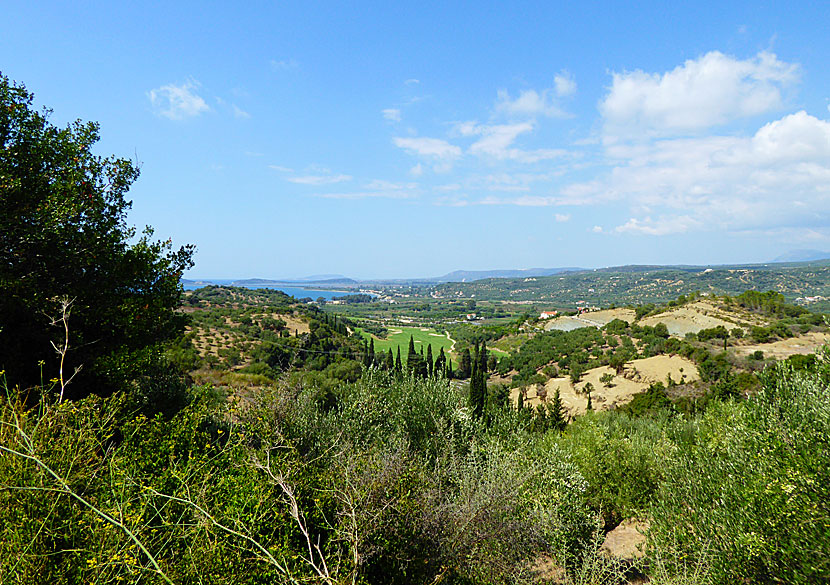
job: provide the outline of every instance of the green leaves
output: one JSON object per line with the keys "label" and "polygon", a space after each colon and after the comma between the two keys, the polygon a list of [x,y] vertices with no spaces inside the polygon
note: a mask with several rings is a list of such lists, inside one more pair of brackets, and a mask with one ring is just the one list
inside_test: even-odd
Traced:
{"label": "green leaves", "polygon": [[77,397],[94,392],[108,392],[125,385],[137,372],[131,359],[113,359],[115,353],[126,355],[179,334],[184,320],[174,312],[180,303],[180,273],[192,265],[193,246],[173,250],[170,242],[151,241],[152,231],[146,231],[138,242],[131,243],[135,230],[126,223],[130,202],[125,198],[130,185],[138,178],[139,170],[130,160],[97,156],[91,151],[99,136],[98,124],[78,121],[59,129],[48,121],[49,112],[32,110],[32,96],[22,87],[0,75],[0,217],[4,218],[0,227],[0,368],[6,369],[11,384],[29,387],[39,382],[38,360],[44,360],[47,379],[55,375],[57,361],[50,343],[57,333],[48,325],[58,315],[58,298],[74,298],[66,368],[84,367],[67,391]]}

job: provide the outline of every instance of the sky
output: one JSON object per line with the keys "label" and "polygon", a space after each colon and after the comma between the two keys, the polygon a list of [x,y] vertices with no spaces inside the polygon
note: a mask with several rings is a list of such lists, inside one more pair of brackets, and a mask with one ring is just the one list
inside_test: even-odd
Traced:
{"label": "sky", "polygon": [[439,276],[450,271],[543,267],[766,262],[792,249],[830,249],[830,2],[756,2],[603,2],[559,3],[361,2],[26,2],[4,3],[0,25],[0,72],[34,92],[36,105],[52,108],[51,121],[60,126],[77,119],[100,122],[99,154],[128,158],[139,164],[142,174],[131,190],[131,224],[153,226],[158,237],[199,248],[189,278],[289,278],[337,273],[361,279]]}

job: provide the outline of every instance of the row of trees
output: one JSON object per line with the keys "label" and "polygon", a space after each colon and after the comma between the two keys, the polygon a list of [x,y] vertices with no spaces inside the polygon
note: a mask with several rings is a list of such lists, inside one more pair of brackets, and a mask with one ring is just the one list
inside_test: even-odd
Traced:
{"label": "row of trees", "polygon": [[375,352],[374,339],[370,338],[368,343],[363,340],[362,361],[364,366],[380,368],[386,371],[405,372],[413,374],[417,378],[425,379],[443,377],[449,379],[453,377],[452,362],[445,353],[443,347],[439,348],[438,355],[434,357],[431,344],[427,345],[426,354],[422,346],[418,352],[415,348],[414,336],[410,336],[406,361],[402,361],[400,346],[394,355],[390,347],[386,352]]}

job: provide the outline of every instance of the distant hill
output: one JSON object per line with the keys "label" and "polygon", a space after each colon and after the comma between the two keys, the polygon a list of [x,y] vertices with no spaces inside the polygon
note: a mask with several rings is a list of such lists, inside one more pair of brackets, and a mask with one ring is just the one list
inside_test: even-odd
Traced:
{"label": "distant hill", "polygon": [[243,286],[248,287],[255,286],[278,285],[309,285],[313,284],[318,285],[356,285],[359,283],[353,279],[341,276],[336,276],[333,278],[314,280],[307,279],[295,280],[282,280],[255,278],[236,280],[230,283],[233,286]]}
{"label": "distant hill", "polygon": [[484,279],[493,278],[521,278],[550,276],[566,272],[581,271],[585,269],[574,267],[562,267],[558,268],[541,268],[519,269],[493,270],[473,271],[457,270],[449,273],[443,276],[427,279],[427,280],[437,282],[471,282]]}
{"label": "distant hill", "polygon": [[830,259],[830,252],[824,252],[816,250],[804,249],[800,249],[798,250],[792,250],[775,258],[772,262],[807,262],[828,259]]}

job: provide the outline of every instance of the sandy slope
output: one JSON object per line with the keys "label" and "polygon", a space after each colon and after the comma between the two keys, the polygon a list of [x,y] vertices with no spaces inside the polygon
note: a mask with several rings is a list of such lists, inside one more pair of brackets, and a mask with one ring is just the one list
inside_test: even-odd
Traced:
{"label": "sandy slope", "polygon": [[729,330],[739,328],[746,330],[753,325],[762,325],[767,323],[747,313],[736,311],[724,311],[708,301],[697,301],[662,313],[642,319],[638,324],[653,326],[659,323],[665,323],[671,335],[682,338],[689,332],[698,333],[700,330],[722,326]]}
{"label": "sandy slope", "polygon": [[622,308],[624,309],[608,309],[586,313],[576,317],[563,316],[551,319],[545,323],[545,330],[558,330],[567,331],[588,326],[601,327],[615,319],[620,319],[632,323],[635,317],[635,310]]}
{"label": "sandy slope", "polygon": [[[675,382],[689,382],[699,379],[698,371],[694,363],[680,356],[659,356],[635,360],[626,364],[622,375],[617,375],[611,367],[603,366],[589,370],[583,376],[575,388],[569,378],[563,377],[549,379],[543,389],[532,386],[526,388],[525,405],[534,407],[543,401],[552,398],[558,388],[564,406],[570,415],[584,414],[587,404],[587,396],[584,392],[585,385],[589,382],[593,385],[592,403],[595,410],[607,410],[629,403],[633,396],[647,389],[650,384],[659,381],[665,383],[669,374]],[[600,383],[600,376],[610,372],[614,377],[609,388]],[[520,389],[512,389],[511,400],[516,405]]]}
{"label": "sandy slope", "polygon": [[824,332],[811,332],[805,335],[764,344],[741,345],[734,348],[735,353],[742,356],[746,356],[757,350],[763,351],[765,358],[785,359],[791,355],[816,353],[823,346],[830,343],[830,333]]}

